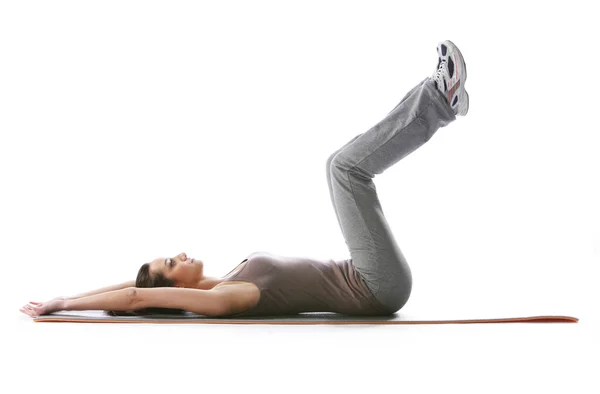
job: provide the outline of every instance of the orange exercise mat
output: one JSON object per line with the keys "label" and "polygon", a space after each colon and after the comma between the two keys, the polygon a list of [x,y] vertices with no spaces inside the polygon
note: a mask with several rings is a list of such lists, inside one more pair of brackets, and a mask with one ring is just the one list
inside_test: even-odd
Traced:
{"label": "orange exercise mat", "polygon": [[64,311],[34,318],[34,322],[104,323],[139,323],[192,324],[275,324],[286,325],[355,324],[468,324],[495,323],[577,323],[580,319],[568,316],[548,315],[518,317],[496,318],[460,319],[436,320],[420,320],[409,318],[399,313],[387,316],[351,316],[325,312],[318,312],[302,313],[295,315],[256,317],[239,317],[235,318],[221,317],[208,317],[188,312],[182,315],[168,315],[158,314],[142,316],[110,316],[105,311],[91,310],[84,311]]}

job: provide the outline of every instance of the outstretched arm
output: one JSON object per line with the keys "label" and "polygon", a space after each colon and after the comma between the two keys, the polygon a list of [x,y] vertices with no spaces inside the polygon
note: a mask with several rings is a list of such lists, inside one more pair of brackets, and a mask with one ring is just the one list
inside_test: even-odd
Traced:
{"label": "outstretched arm", "polygon": [[121,283],[101,288],[69,297],[64,298],[71,299],[75,299],[83,297],[92,295],[99,294],[111,291],[118,290],[130,287],[135,287],[135,280],[132,280]]}
{"label": "outstretched arm", "polygon": [[151,307],[176,308],[208,316],[218,316],[230,313],[232,309],[239,301],[234,298],[235,294],[221,291],[166,287],[150,288],[142,288],[128,287],[128,288],[72,299],[55,299],[46,303],[32,303],[23,307],[21,311],[33,317],[63,310],[108,310],[125,311]]}
{"label": "outstretched arm", "polygon": [[129,287],[124,289],[73,299],[66,299],[62,310],[110,310],[123,311],[141,309],[149,307],[157,307],[181,309],[205,315],[218,315],[223,313],[227,307],[227,302],[230,298],[226,293],[209,290],[170,287],[142,288]]}
{"label": "outstretched arm", "polygon": [[130,287],[128,288],[120,289],[72,299],[66,299],[63,306],[62,310],[109,310],[124,311],[134,309],[134,303],[136,292],[135,288]]}
{"label": "outstretched arm", "polygon": [[20,309],[20,311],[32,317],[35,317],[63,310],[110,310],[125,311],[135,309],[134,302],[135,300],[136,288],[131,288],[120,289],[78,298],[70,299],[56,298],[50,301],[42,303],[32,302]]}

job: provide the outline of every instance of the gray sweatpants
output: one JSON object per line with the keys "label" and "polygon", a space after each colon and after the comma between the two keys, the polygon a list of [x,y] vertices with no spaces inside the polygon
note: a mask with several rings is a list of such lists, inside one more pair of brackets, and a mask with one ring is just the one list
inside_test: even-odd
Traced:
{"label": "gray sweatpants", "polygon": [[340,227],[350,252],[352,262],[377,300],[392,314],[402,308],[408,300],[412,287],[412,276],[410,268],[397,243],[382,210],[373,180],[375,174],[380,174],[429,140],[440,127],[444,127],[457,118],[444,96],[436,87],[432,79],[427,77],[411,90],[386,117],[366,132],[359,134],[327,159],[327,177],[331,198]]}

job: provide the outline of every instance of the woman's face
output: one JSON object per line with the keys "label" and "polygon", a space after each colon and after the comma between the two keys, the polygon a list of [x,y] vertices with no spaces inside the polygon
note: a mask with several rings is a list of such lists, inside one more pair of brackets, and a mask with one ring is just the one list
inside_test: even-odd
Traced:
{"label": "woman's face", "polygon": [[179,255],[172,257],[161,257],[154,260],[150,263],[150,272],[152,276],[160,273],[166,277],[166,278],[174,281],[176,286],[181,287],[195,288],[202,279],[203,277],[203,261],[190,258],[184,253],[180,253]]}

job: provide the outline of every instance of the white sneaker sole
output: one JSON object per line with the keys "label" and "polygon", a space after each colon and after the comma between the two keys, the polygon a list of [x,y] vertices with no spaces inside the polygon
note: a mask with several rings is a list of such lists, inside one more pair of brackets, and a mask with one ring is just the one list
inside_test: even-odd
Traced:
{"label": "white sneaker sole", "polygon": [[[456,69],[456,62],[460,61],[458,69],[462,75],[459,75],[460,83],[458,87],[458,92],[455,92],[458,94],[459,100],[457,111],[457,115],[464,116],[468,113],[469,107],[469,96],[465,88],[465,84],[467,77],[467,71],[465,62],[461,52],[458,48],[451,40],[446,40],[440,44],[445,44],[448,48],[447,56],[449,56],[453,53],[458,54],[453,59]],[[451,100],[451,97],[448,99]]]}

